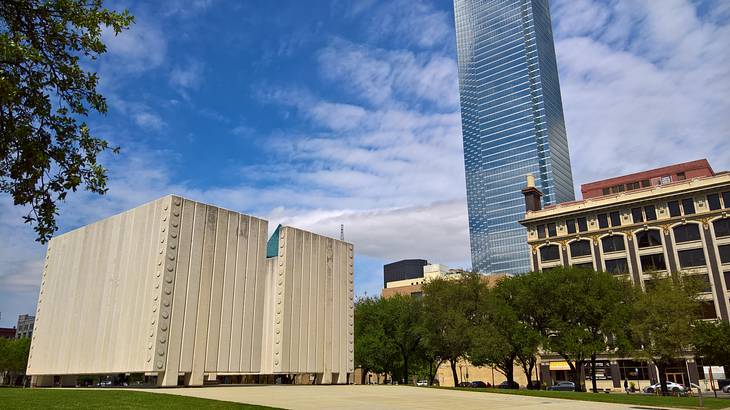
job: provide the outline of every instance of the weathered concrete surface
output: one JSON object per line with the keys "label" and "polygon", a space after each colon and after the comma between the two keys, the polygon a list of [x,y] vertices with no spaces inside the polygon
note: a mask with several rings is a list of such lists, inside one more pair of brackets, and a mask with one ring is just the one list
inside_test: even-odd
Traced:
{"label": "weathered concrete surface", "polygon": [[557,409],[562,410],[609,409],[630,409],[632,406],[591,402],[511,395],[400,386],[358,385],[320,386],[310,385],[270,385],[266,386],[233,386],[197,388],[159,389],[148,389],[143,391],[164,394],[172,394],[292,409],[352,409],[356,410],[401,409],[525,409]]}

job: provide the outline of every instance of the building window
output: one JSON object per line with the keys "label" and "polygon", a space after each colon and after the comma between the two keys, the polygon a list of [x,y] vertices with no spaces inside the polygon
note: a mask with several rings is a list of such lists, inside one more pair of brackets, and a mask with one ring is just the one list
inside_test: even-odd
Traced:
{"label": "building window", "polygon": [[678,173],[677,174],[677,180],[684,180],[686,179],[686,175],[685,172],[680,172]]}
{"label": "building window", "polygon": [[544,261],[552,261],[559,260],[560,258],[558,245],[547,245],[541,247],[540,250],[541,259],[544,263]]}
{"label": "building window", "polygon": [[586,217],[579,217],[578,219],[577,217],[578,231],[580,232],[584,232],[588,231],[587,222]]}
{"label": "building window", "polygon": [[648,221],[652,221],[657,219],[656,210],[654,205],[648,205],[644,207],[647,222]]}
{"label": "building window", "polygon": [[623,236],[619,235],[613,235],[611,236],[604,237],[601,239],[602,243],[604,252],[612,252],[621,251],[625,250],[625,245]]}
{"label": "building window", "polygon": [[683,250],[678,251],[679,260],[681,268],[688,268],[704,266],[706,265],[706,262],[704,252],[702,248],[697,249]]}
{"label": "building window", "polygon": [[724,245],[718,246],[718,249],[720,257],[721,263],[724,264],[730,263],[730,244],[726,245]]}
{"label": "building window", "polygon": [[702,275],[694,275],[686,277],[691,281],[696,283],[700,292],[711,292],[712,288],[710,278],[708,274]]}
{"label": "building window", "polygon": [[653,229],[637,232],[636,236],[637,240],[637,244],[639,248],[645,248],[662,245],[661,234],[659,230]]}
{"label": "building window", "polygon": [[644,220],[641,206],[636,208],[632,208],[631,210],[633,223],[637,224],[638,223],[642,223]]}
{"label": "building window", "polygon": [[681,216],[681,213],[678,201],[671,201],[667,203],[667,204],[669,211],[671,217]]}
{"label": "building window", "polygon": [[632,182],[627,184],[627,190],[632,190],[640,188],[640,184],[637,180],[637,182]]}
{"label": "building window", "polygon": [[603,229],[608,227],[608,218],[606,214],[598,214],[597,217],[599,225],[599,228]]}
{"label": "building window", "polygon": [[557,236],[556,225],[555,223],[548,223],[547,225],[548,235],[549,237],[553,237]]}
{"label": "building window", "polygon": [[579,241],[575,241],[570,243],[570,247],[571,257],[576,258],[574,257],[586,256],[591,255],[591,242],[588,240],[581,240]]}
{"label": "building window", "polygon": [[694,202],[693,198],[686,198],[682,200],[682,205],[684,212],[685,215],[688,215],[695,214],[695,209]]}
{"label": "building window", "polygon": [[575,219],[569,219],[567,220],[566,221],[566,225],[568,234],[572,234],[576,233]]}
{"label": "building window", "polygon": [[620,215],[618,211],[614,211],[609,214],[612,228],[613,227],[617,227],[621,226],[621,220]]}
{"label": "building window", "polygon": [[730,236],[730,218],[722,218],[724,219],[719,219],[713,222],[715,234],[717,238]]}
{"label": "building window", "polygon": [[610,189],[608,188],[603,188],[602,190],[602,194],[605,195],[609,195],[610,193]]}
{"label": "building window", "polygon": [[716,194],[711,194],[707,196],[707,200],[708,204],[710,210],[717,210],[722,208],[720,201],[720,197],[719,194],[715,193]]}
{"label": "building window", "polygon": [[587,262],[583,263],[580,263],[572,265],[574,268],[583,269],[588,269],[592,270],[593,268],[593,263],[591,262]]}
{"label": "building window", "polygon": [[675,226],[673,229],[674,232],[675,242],[680,243],[692,241],[696,241],[701,239],[700,234],[699,225],[691,223],[693,224],[687,224]]}
{"label": "building window", "polygon": [[662,270],[666,270],[666,266],[664,256],[663,254],[652,254],[648,255],[641,255],[640,260],[643,272],[657,271]]}
{"label": "building window", "polygon": [[730,191],[726,191],[728,192],[723,192],[722,195],[723,200],[724,208],[730,208]]}
{"label": "building window", "polygon": [[628,264],[625,258],[617,259],[605,260],[606,270],[607,272],[618,275],[628,273]]}
{"label": "building window", "polygon": [[730,291],[730,271],[725,271],[724,274],[725,284],[726,290]]}
{"label": "building window", "polygon": [[660,179],[660,183],[661,185],[668,184],[672,182],[671,180],[671,176],[662,176]]}
{"label": "building window", "polygon": [[545,226],[544,224],[539,224],[541,225],[537,225],[537,231],[539,240],[540,239],[542,239],[546,237]]}
{"label": "building window", "polygon": [[717,314],[715,309],[715,305],[713,300],[706,300],[704,301],[700,301],[699,306],[700,304],[700,319],[717,319]]}
{"label": "building window", "polygon": [[647,187],[651,186],[651,184],[650,180],[646,179],[641,181],[641,186],[643,187]]}

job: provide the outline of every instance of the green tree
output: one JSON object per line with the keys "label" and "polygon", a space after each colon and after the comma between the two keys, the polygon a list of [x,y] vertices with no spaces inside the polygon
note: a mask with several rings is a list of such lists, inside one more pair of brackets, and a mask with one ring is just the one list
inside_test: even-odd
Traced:
{"label": "green tree", "polygon": [[101,0],[3,0],[0,4],[0,192],[12,195],[15,205],[27,206],[31,209],[24,218],[26,223],[32,223],[39,242],[46,242],[56,230],[57,201],[63,201],[69,191],[76,191],[81,184],[89,191],[101,194],[106,192],[106,171],[97,161],[97,156],[109,147],[108,142],[93,135],[86,122],[80,120],[92,111],[103,113],[107,111],[106,99],[96,91],[98,80],[97,74],[83,69],[81,64],[95,59],[106,51],[101,35],[103,27],[109,27],[117,34],[128,27],[134,19],[126,10],[120,13],[103,8]]}
{"label": "green tree", "polygon": [[443,361],[449,361],[455,386],[458,386],[459,379],[456,369],[458,361],[466,357],[469,349],[472,345],[471,330],[480,308],[480,299],[484,294],[483,289],[484,285],[479,274],[466,274],[458,279],[434,279],[425,284],[423,288],[424,294],[423,302],[425,311],[424,327],[430,348],[434,356]]}
{"label": "green tree", "polygon": [[664,279],[656,275],[647,287],[646,292],[639,295],[635,304],[631,329],[636,345],[640,347],[639,354],[654,363],[658,370],[662,393],[667,393],[666,377],[665,370],[675,358],[680,357],[688,353],[692,347],[693,329],[699,313],[699,307],[696,295],[697,286],[692,281],[682,280],[679,274]]}
{"label": "green tree", "polygon": [[726,373],[730,371],[730,323],[723,321],[698,321],[695,325],[693,335],[693,343],[695,354],[703,358],[703,362],[712,365],[721,365],[725,367]]}
{"label": "green tree", "polygon": [[609,273],[583,269],[568,268],[548,272],[546,276],[549,282],[557,285],[552,288],[556,302],[553,319],[551,323],[552,333],[548,340],[549,348],[559,352],[570,365],[572,357],[576,379],[576,389],[583,381],[580,375],[584,360],[590,360],[592,388],[596,392],[596,358],[598,354],[616,351],[620,347],[626,345],[627,336],[626,329],[631,317],[634,292],[630,281],[615,277]]}
{"label": "green tree", "polygon": [[14,339],[6,339],[0,338],[0,373],[4,373],[9,376],[7,381],[13,385],[20,376],[25,374],[30,348],[30,338]]}
{"label": "green tree", "polygon": [[399,353],[402,366],[402,374],[406,384],[410,384],[410,376],[409,363],[415,356],[424,334],[423,323],[423,305],[421,299],[397,294],[391,297],[380,299],[380,305],[382,306],[384,319],[384,334],[389,343],[393,344]]}
{"label": "green tree", "polygon": [[385,314],[380,298],[363,298],[356,301],[354,316],[354,357],[355,365],[363,369],[361,383],[366,383],[365,377],[368,372],[385,373],[392,372],[394,358],[398,355],[395,347],[387,338],[385,332]]}

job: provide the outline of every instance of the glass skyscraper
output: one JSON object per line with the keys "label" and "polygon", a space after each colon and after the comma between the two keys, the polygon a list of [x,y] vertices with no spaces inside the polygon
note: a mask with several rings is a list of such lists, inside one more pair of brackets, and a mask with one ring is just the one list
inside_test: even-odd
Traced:
{"label": "glass skyscraper", "polygon": [[526,185],[526,174],[530,173],[536,178],[536,187],[543,192],[543,204],[549,204],[574,200],[573,185],[558,76],[548,0],[454,0],[460,94],[472,263],[473,269],[483,273],[524,273],[530,269],[526,231],[517,221],[524,216],[525,206],[521,189]]}

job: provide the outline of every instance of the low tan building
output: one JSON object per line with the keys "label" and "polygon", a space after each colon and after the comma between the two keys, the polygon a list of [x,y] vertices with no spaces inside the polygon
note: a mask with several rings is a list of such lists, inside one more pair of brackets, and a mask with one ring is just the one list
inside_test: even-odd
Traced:
{"label": "low tan building", "polygon": [[166,197],[53,238],[49,243],[44,267],[27,371],[36,387],[51,385],[55,376],[64,376],[64,383],[73,384],[72,377],[85,374],[142,373],[156,377],[159,386],[200,385],[219,376],[265,375],[312,376],[317,383],[346,383],[354,365],[353,244],[280,225],[267,242],[268,224],[265,220],[174,196]]}

